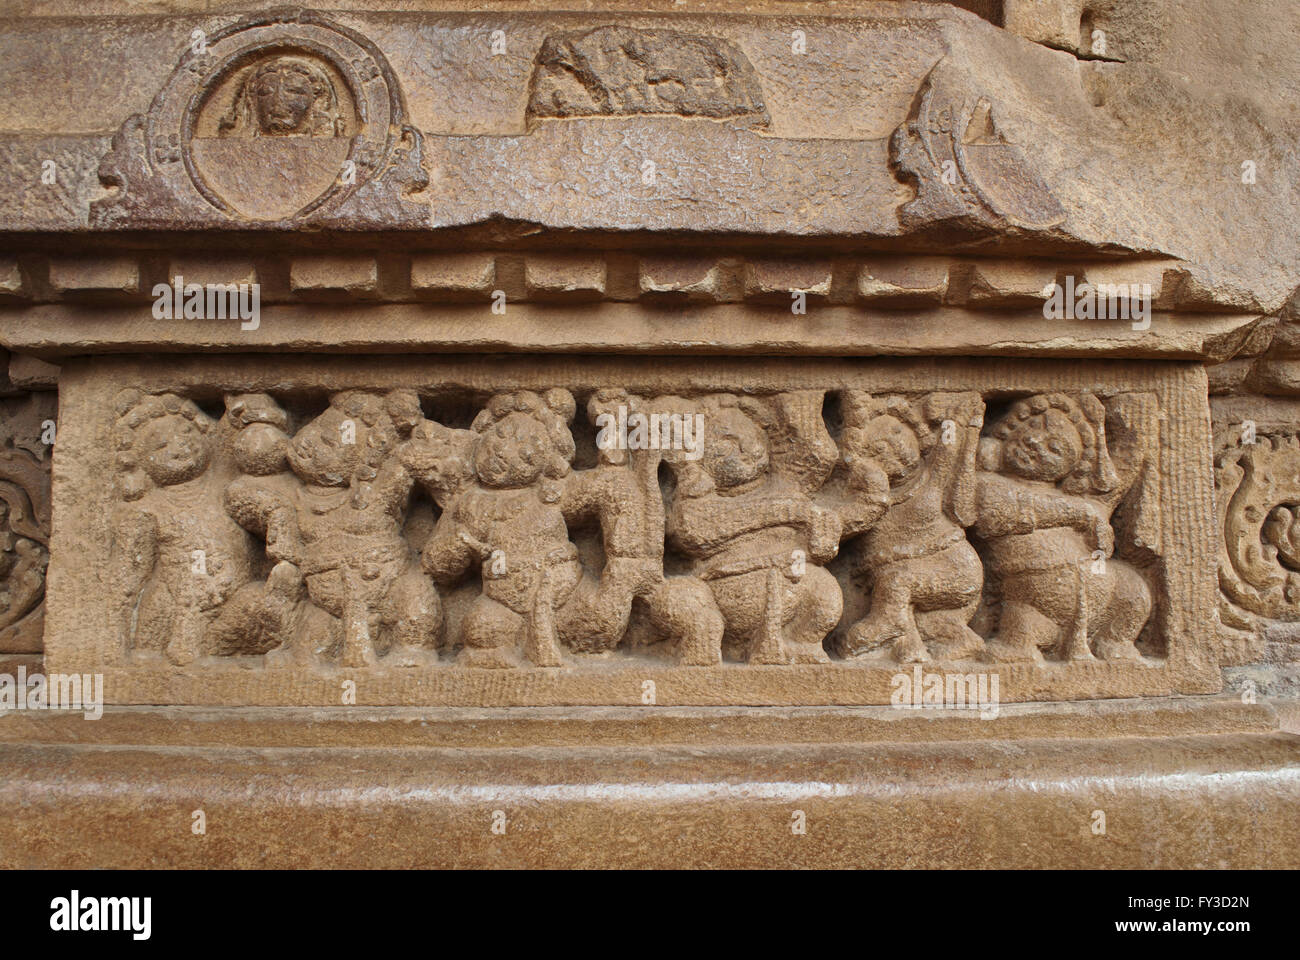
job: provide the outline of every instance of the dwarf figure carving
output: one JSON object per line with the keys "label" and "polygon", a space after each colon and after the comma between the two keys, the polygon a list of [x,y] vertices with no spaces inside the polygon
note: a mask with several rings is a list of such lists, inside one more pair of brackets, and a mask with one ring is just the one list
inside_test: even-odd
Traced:
{"label": "dwarf figure carving", "polygon": [[[13,511],[9,497],[18,500],[21,495],[20,489],[0,481],[0,632],[5,630],[23,620],[37,605],[43,596],[48,555],[45,545],[36,539],[17,534],[12,523]],[[24,515],[20,512],[17,519],[21,521]]]}
{"label": "dwarf figure carving", "polygon": [[694,617],[714,635],[692,639],[694,662],[720,661],[723,640],[741,645],[750,663],[775,664],[827,662],[822,642],[841,617],[843,600],[838,581],[822,566],[837,554],[843,526],[840,515],[815,503],[810,495],[824,484],[837,461],[837,451],[821,419],[822,392],[806,391],[778,395],[770,401],[716,394],[693,402],[704,416],[703,452],[694,460],[678,454],[664,457],[676,472],[677,486],[667,517],[668,540],[692,561],[692,571],[682,584],[651,597],[651,612],[658,621],[686,619],[673,593],[688,590],[692,581],[708,588],[693,590]]}
{"label": "dwarf figure carving", "polygon": [[1062,394],[1037,395],[1015,403],[980,442],[976,521],[971,530],[980,539],[989,577],[1000,585],[1001,609],[997,637],[986,646],[991,659],[1010,662],[1042,660],[1042,650],[1067,660],[1140,658],[1135,642],[1153,609],[1150,590],[1136,567],[1111,556],[1115,542],[1109,516],[1122,489],[1107,447],[1104,406],[1094,395],[1085,393],[1075,398]]}
{"label": "dwarf figure carving", "polygon": [[983,403],[979,394],[933,394],[915,402],[899,396],[875,398],[859,391],[846,391],[843,398],[845,427],[840,439],[845,457],[875,462],[888,480],[888,508],[863,536],[862,555],[871,593],[871,613],[848,629],[843,642],[844,655],[852,657],[883,650],[901,662],[969,658],[983,650],[983,639],[968,626],[980,602],[984,572],[978,555],[967,539],[965,529],[973,520],[975,509],[975,459],[983,417]]}
{"label": "dwarf figure carving", "polygon": [[203,655],[260,651],[291,613],[299,583],[292,577],[277,576],[266,583],[253,583],[253,544],[247,533],[231,521],[221,505],[222,467],[215,462],[222,447],[215,422],[189,400],[173,394],[147,395],[129,389],[118,396],[116,437],[119,490],[125,504],[114,511],[111,574],[120,614],[117,626],[123,646],[162,651],[170,661],[182,666]]}
{"label": "dwarf figure carving", "polygon": [[[422,574],[402,531],[414,480],[395,450],[422,418],[416,393],[402,389],[383,395],[351,389],[331,396],[328,409],[297,431],[292,439],[276,437],[282,419],[269,397],[228,398],[228,415],[245,423],[235,447],[246,475],[231,483],[226,492],[226,508],[241,525],[265,541],[267,554],[287,578],[293,572],[303,578],[309,600],[299,627],[276,654],[296,660],[315,655],[337,658],[342,667],[376,665],[382,650],[385,666],[414,667],[437,662],[435,645],[441,626],[441,605],[435,589]],[[286,463],[291,473],[272,472]]]}
{"label": "dwarf figure carving", "polygon": [[[437,427],[423,427],[403,450],[403,458],[445,508],[422,554],[423,569],[440,583],[453,584],[475,565],[480,567],[483,589],[462,622],[463,662],[473,667],[557,666],[562,663],[561,644],[582,654],[611,650],[625,633],[634,595],[661,577],[661,540],[657,555],[647,529],[646,493],[628,468],[604,457],[598,467],[576,473],[570,468],[576,448],[570,428],[577,406],[568,390],[553,389],[541,394],[525,390],[495,394],[467,432]],[[600,521],[606,561],[598,579],[585,571],[569,532],[569,525],[590,519]]]}

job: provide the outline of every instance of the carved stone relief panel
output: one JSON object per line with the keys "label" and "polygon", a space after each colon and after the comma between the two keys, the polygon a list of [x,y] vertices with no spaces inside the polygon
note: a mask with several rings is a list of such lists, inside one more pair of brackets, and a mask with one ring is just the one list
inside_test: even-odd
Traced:
{"label": "carved stone relief panel", "polygon": [[1300,640],[1300,404],[1295,399],[1244,395],[1214,398],[1214,457],[1217,517],[1222,535],[1218,566],[1221,658],[1225,664],[1238,665],[1264,660],[1271,641],[1294,647]]}
{"label": "carved stone relief panel", "polygon": [[116,701],[330,703],[338,677],[356,678],[374,703],[492,704],[641,702],[645,680],[659,703],[888,703],[889,680],[905,664],[936,662],[1000,672],[1004,699],[1124,696],[1211,689],[1215,680],[1203,624],[1214,608],[1209,473],[1174,453],[1209,441],[1203,370],[1193,365],[1116,365],[1086,370],[1053,361],[808,361],[557,359],[337,360],[248,358],[73,362],[64,368],[65,433],[61,436],[54,492],[61,515],[47,651],[53,669],[105,669]]}
{"label": "carved stone relief panel", "polygon": [[313,12],[252,17],[218,31],[187,49],[165,87],[156,96],[147,115],[130,117],[122,126],[100,166],[100,180],[113,192],[91,205],[90,222],[100,228],[128,222],[161,222],[184,218],[189,225],[240,222],[248,226],[268,226],[303,220],[324,209],[339,217],[356,216],[361,200],[370,216],[387,217],[398,223],[420,217],[417,205],[406,203],[404,196],[428,183],[420,164],[420,134],[406,123],[402,93],[384,56],[364,37]]}
{"label": "carved stone relief panel", "polygon": [[42,391],[0,398],[0,653],[29,653],[41,651],[44,616],[44,601],[50,527],[50,452],[55,436],[57,403],[54,391]]}
{"label": "carved stone relief panel", "polygon": [[538,54],[530,88],[529,114],[530,118],[656,114],[739,120],[756,127],[766,127],[769,121],[756,75],[743,53],[727,40],[669,30],[644,30],[621,26],[609,26],[548,36]]}

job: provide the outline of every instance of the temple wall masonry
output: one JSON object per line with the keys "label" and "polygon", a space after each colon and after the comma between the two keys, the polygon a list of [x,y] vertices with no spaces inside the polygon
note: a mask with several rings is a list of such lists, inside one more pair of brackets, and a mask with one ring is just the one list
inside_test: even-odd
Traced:
{"label": "temple wall masonry", "polygon": [[[1009,738],[1031,738],[1069,712],[1211,710],[1187,735],[1260,732],[1232,711],[1300,698],[1300,112],[1300,10],[1265,2],[1228,17],[1207,0],[678,3],[615,1],[574,12],[550,4],[342,1],[317,10],[251,2],[59,3],[0,7],[0,569],[0,668],[101,676],[106,705],[257,720],[261,708],[335,708],[343,684],[362,708],[489,711],[532,732],[530,710],[659,707],[740,711],[760,725],[790,708],[888,708],[914,669],[996,682],[994,697],[1027,711]],[[1130,712],[1114,728],[1155,736]]]}

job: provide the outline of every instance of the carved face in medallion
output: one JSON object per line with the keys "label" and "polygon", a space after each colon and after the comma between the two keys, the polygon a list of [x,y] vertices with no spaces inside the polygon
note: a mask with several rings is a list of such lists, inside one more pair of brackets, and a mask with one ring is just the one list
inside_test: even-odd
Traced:
{"label": "carved face in medallion", "polygon": [[229,67],[214,72],[210,87],[193,113],[188,152],[197,182],[213,201],[251,219],[272,220],[291,217],[339,187],[346,162],[353,156],[352,176],[359,175],[353,148],[358,135],[364,140],[356,92],[350,88],[344,68],[325,55],[288,46],[272,47],[250,60],[236,53]]}
{"label": "carved face in medallion", "polygon": [[323,67],[311,59],[302,56],[282,55],[267,59],[250,69],[240,85],[230,112],[220,123],[218,137],[292,137],[339,136],[343,133],[338,94],[333,81]]}
{"label": "carved face in medallion", "polygon": [[1079,463],[1084,451],[1084,444],[1076,427],[1064,412],[1054,408],[1023,420],[1003,443],[1002,456],[1003,465],[1011,473],[1026,479],[1054,483],[1069,475]]}

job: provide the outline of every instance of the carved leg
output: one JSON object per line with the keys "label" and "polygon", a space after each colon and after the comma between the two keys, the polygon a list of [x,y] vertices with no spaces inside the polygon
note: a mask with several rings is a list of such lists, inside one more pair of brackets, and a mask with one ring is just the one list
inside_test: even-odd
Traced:
{"label": "carved leg", "polygon": [[1004,599],[997,637],[985,645],[985,656],[993,662],[1042,662],[1043,658],[1040,648],[1053,645],[1060,633],[1060,627],[1028,603],[1021,601]]}
{"label": "carved leg", "polygon": [[442,622],[441,604],[437,592],[431,583],[413,563],[395,579],[384,600],[382,615],[382,622],[393,631],[393,643],[383,661],[387,666],[404,667],[433,666],[438,660],[436,645]]}
{"label": "carved leg", "polygon": [[608,560],[599,582],[585,575],[561,608],[558,619],[559,636],[566,646],[579,652],[600,652],[613,649],[626,633],[634,596],[650,589],[663,578],[659,561],[648,561],[640,558],[616,557]]}
{"label": "carved leg", "polygon": [[843,595],[838,581],[830,572],[819,566],[808,566],[802,578],[793,587],[795,602],[791,604],[793,616],[790,620],[790,630],[786,648],[789,663],[827,663],[829,659],[823,644],[826,637],[839,621],[843,611]]}
{"label": "carved leg", "polygon": [[180,610],[175,622],[175,631],[165,649],[165,657],[175,665],[182,666],[190,664],[201,655],[204,636],[208,626],[208,618],[197,608],[187,605]]}
{"label": "carved leg", "polygon": [[941,660],[958,660],[978,657],[985,649],[985,641],[968,625],[978,606],[978,600],[960,608],[948,610],[936,610],[916,614],[917,627],[933,658]]}
{"label": "carved leg", "polygon": [[1107,660],[1125,659],[1136,660],[1142,657],[1134,643],[1150,615],[1153,606],[1150,589],[1138,571],[1121,562],[1111,561],[1107,575],[1113,577],[1113,587],[1109,604],[1101,615],[1093,639],[1097,656]]}
{"label": "carved leg", "polygon": [[346,668],[358,668],[374,666],[378,661],[373,646],[373,631],[379,620],[367,601],[365,587],[359,574],[349,567],[342,570],[346,597],[343,608],[343,648],[339,664]]}
{"label": "carved leg", "polygon": [[758,629],[757,637],[749,657],[749,662],[759,664],[785,664],[790,661],[784,645],[783,628],[785,620],[784,599],[786,580],[783,572],[773,567],[766,570],[762,619]]}
{"label": "carved leg", "polygon": [[459,660],[464,666],[486,668],[509,668],[519,666],[519,658],[516,652],[526,625],[523,617],[501,604],[487,597],[480,596],[471,607],[463,622],[463,637],[465,646]]}
{"label": "carved leg", "polygon": [[526,660],[534,665],[544,667],[559,667],[562,663],[557,626],[556,607],[560,601],[559,592],[573,581],[567,579],[561,584],[561,569],[570,563],[568,552],[562,549],[554,551],[543,560],[535,589],[532,607],[525,626],[524,651]]}
{"label": "carved leg", "polygon": [[265,583],[250,583],[240,586],[223,606],[211,626],[205,648],[224,656],[263,653],[289,641],[302,588],[302,578],[297,567],[283,560],[276,565]]}
{"label": "carved leg", "polygon": [[264,661],[268,669],[298,669],[309,667],[326,658],[342,644],[342,625],[339,619],[310,600],[302,600],[288,616],[280,633],[280,643],[265,654]]}
{"label": "carved leg", "polygon": [[273,643],[284,642],[290,635],[294,624],[297,607],[303,592],[303,579],[298,566],[283,560],[273,568],[266,583],[264,601],[261,615],[264,635]]}
{"label": "carved leg", "polygon": [[1074,567],[1076,601],[1072,621],[1065,627],[1062,658],[1067,661],[1085,661],[1094,659],[1088,641],[1090,612],[1097,605],[1091,602],[1090,593],[1097,593],[1097,585],[1085,578],[1096,577],[1089,569],[1085,569],[1085,564],[1090,565],[1090,561],[1083,561]]}
{"label": "carved leg", "polygon": [[678,661],[683,665],[706,666],[718,665],[722,660],[721,645],[726,623],[707,584],[695,577],[673,577],[664,581],[649,594],[647,601],[652,621],[657,629],[669,637],[679,638],[678,649]]}
{"label": "carved leg", "polygon": [[902,662],[924,662],[930,659],[915,623],[912,609],[913,573],[906,562],[891,564],[876,572],[869,614],[849,628],[842,645],[845,655],[851,657],[861,656],[891,644],[894,658]]}

